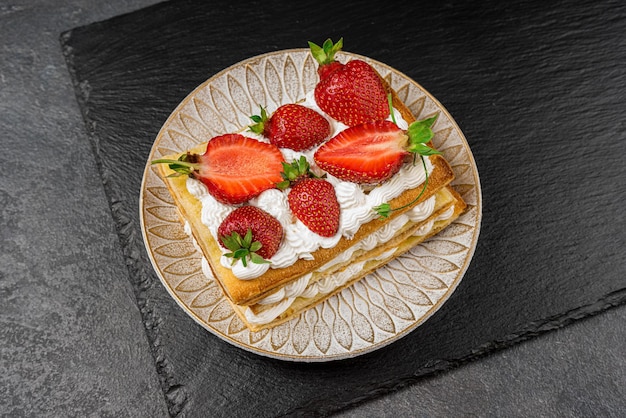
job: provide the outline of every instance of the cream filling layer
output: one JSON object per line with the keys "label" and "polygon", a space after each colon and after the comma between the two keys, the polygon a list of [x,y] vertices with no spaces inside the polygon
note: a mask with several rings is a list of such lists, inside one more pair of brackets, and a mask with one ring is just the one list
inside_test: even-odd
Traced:
{"label": "cream filling layer", "polygon": [[[277,318],[289,308],[298,297],[311,298],[321,295],[325,295],[344,285],[362,271],[364,264],[368,261],[386,260],[394,254],[397,248],[393,248],[370,260],[352,264],[342,271],[330,275],[310,284],[312,273],[307,274],[295,282],[288,285],[257,303],[263,305],[278,304],[255,315],[250,307],[246,307],[244,314],[248,322],[255,325],[262,325],[267,324]],[[454,205],[428,222],[413,235],[426,236],[432,229],[437,221],[450,219],[454,214]],[[352,254],[360,249],[366,249],[369,245],[364,243],[362,247],[359,243],[319,269],[321,274],[340,262],[349,260]],[[372,235],[377,242],[372,248],[383,244],[394,236],[388,236],[385,232],[381,231]],[[392,221],[396,231],[411,219],[411,215],[403,214]],[[425,215],[424,211],[419,215],[424,217],[413,222],[423,221],[429,216],[434,208],[434,197],[433,197],[419,205],[431,206],[430,214]]]}
{"label": "cream filling layer", "polygon": [[[363,187],[357,184],[340,180],[328,174],[327,179],[334,187],[340,207],[340,222],[337,234],[329,238],[319,236],[308,229],[303,223],[293,216],[289,208],[287,197],[290,190],[269,189],[247,203],[267,211],[283,225],[284,236],[277,253],[269,260],[271,264],[260,264],[248,263],[246,267],[239,261],[232,265],[232,259],[222,256],[220,262],[226,268],[232,269],[233,275],[242,280],[250,280],[262,275],[270,268],[284,268],[292,265],[299,259],[312,259],[314,252],[320,248],[333,248],[341,238],[351,239],[361,226],[375,219],[378,215],[372,208],[397,197],[406,190],[418,187],[427,179],[422,164],[406,164],[392,178],[369,192],[365,191]],[[215,240],[219,242],[217,231],[222,221],[235,207],[221,203],[208,193],[206,186],[196,179],[188,178],[186,182],[187,189],[202,205],[201,222],[209,229]],[[297,153],[291,150],[281,149],[286,161],[291,161],[301,155],[306,155],[309,162],[314,165],[313,159],[314,149],[303,153]],[[424,156],[428,174],[432,172],[433,166],[429,158]],[[254,137],[253,133],[246,131],[246,135]],[[262,142],[266,139],[256,136]],[[405,123],[400,125],[408,125],[404,120],[399,120]],[[229,252],[223,248],[223,254]],[[314,171],[319,169],[312,167]]]}

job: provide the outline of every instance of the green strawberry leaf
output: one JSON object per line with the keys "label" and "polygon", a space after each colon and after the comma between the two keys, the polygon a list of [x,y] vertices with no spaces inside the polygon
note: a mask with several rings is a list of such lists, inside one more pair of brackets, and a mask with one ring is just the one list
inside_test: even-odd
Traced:
{"label": "green strawberry leaf", "polygon": [[381,218],[387,218],[392,210],[390,204],[388,203],[384,203],[380,205],[373,208],[375,212],[379,214]]}
{"label": "green strawberry leaf", "polygon": [[310,177],[316,178],[317,176],[310,171],[310,166],[305,156],[301,155],[299,159],[295,160],[291,163],[282,162],[283,170],[280,175],[284,180],[276,184],[276,187],[283,190],[298,182],[300,179]]}
{"label": "green strawberry leaf", "polygon": [[252,229],[249,227],[243,238],[238,232],[234,231],[229,235],[223,235],[219,238],[225,246],[231,251],[224,254],[225,257],[232,258],[231,265],[235,265],[237,261],[241,260],[243,266],[247,267],[248,259],[254,263],[259,264],[270,263],[270,261],[264,259],[255,252],[262,248],[262,243],[258,241],[253,241]]}
{"label": "green strawberry leaf", "polygon": [[321,47],[318,45],[310,41],[308,42],[310,50],[312,55],[319,64],[322,65],[328,64],[334,62],[334,56],[337,52],[341,50],[343,46],[343,37],[338,42],[333,44],[332,40],[330,39],[325,40]]}
{"label": "green strawberry leaf", "polygon": [[253,253],[261,249],[262,245],[259,241],[256,241],[252,242],[249,248],[251,253]]}
{"label": "green strawberry leaf", "polygon": [[176,172],[176,174],[171,176],[173,177],[181,175],[190,175],[199,169],[199,164],[188,162],[189,154],[182,154],[177,160],[169,159],[156,159],[151,161],[151,164],[168,164],[170,169]]}
{"label": "green strawberry leaf", "polygon": [[249,126],[249,131],[258,134],[263,134],[265,128],[265,124],[269,119],[266,109],[260,105],[260,115],[253,115],[249,117],[255,123]]}
{"label": "green strawberry leaf", "polygon": [[426,177],[425,178],[424,185],[421,191],[415,199],[407,204],[397,208],[391,208],[388,203],[384,203],[380,205],[373,208],[373,210],[381,217],[378,219],[383,219],[388,217],[392,211],[400,210],[407,207],[411,205],[415,202],[419,200],[426,190],[428,185],[429,179],[428,172],[425,161],[423,155],[420,156]]}
{"label": "green strawberry leaf", "polygon": [[264,259],[260,256],[257,254],[253,252],[254,253],[250,253],[250,257],[252,262],[256,264],[268,264],[271,262],[269,261]]}
{"label": "green strawberry leaf", "polygon": [[420,143],[416,143],[416,144],[409,145],[407,149],[411,152],[417,154],[424,156],[435,155],[441,154],[441,152],[425,145]]}
{"label": "green strawberry leaf", "polygon": [[409,142],[412,146],[412,144],[423,144],[428,142],[433,138],[434,134],[431,128],[434,124],[438,117],[438,113],[434,116],[423,120],[413,122],[408,128],[407,132],[409,136]]}

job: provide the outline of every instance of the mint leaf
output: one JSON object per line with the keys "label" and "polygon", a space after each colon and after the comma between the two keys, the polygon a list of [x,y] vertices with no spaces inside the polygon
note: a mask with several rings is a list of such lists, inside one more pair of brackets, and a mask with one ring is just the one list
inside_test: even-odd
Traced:
{"label": "mint leaf", "polygon": [[436,155],[441,154],[441,152],[421,143],[417,143],[411,145],[407,148],[410,152],[418,154],[423,156]]}

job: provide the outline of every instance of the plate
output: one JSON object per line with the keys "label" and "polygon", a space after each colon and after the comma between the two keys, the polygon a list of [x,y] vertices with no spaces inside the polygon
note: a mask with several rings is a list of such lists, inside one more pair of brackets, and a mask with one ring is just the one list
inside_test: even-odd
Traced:
{"label": "plate", "polygon": [[220,134],[238,131],[250,124],[249,116],[258,113],[259,103],[273,110],[281,104],[302,100],[317,82],[317,64],[307,49],[292,49],[255,56],[227,68],[200,85],[183,100],[163,125],[153,145],[144,174],[140,197],[141,228],[146,249],[156,272],[166,289],[188,315],[213,334],[238,347],[261,355],[284,360],[310,362],[329,361],[352,357],[376,350],[401,338],[423,323],[441,307],[459,285],[474,253],[479,233],[482,210],[479,177],[471,151],[462,132],[445,108],[420,85],[402,73],[378,61],[356,54],[341,52],[336,57],[342,62],[357,58],[370,63],[396,91],[418,119],[439,111],[433,142],[450,163],[456,175],[453,185],[468,203],[468,209],[448,228],[326,301],[284,324],[268,330],[250,332],[232,309],[215,281],[204,277],[201,266],[201,255],[180,223],[176,208],[165,185],[149,162],[164,155],[183,151]]}

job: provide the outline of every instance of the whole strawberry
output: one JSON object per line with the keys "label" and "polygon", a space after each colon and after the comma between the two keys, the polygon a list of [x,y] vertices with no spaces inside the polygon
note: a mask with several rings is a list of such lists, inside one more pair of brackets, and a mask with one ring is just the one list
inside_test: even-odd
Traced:
{"label": "whole strawberry", "polygon": [[251,119],[256,123],[250,126],[250,131],[261,134],[269,139],[270,143],[280,148],[289,148],[296,151],[301,151],[309,149],[321,143],[330,135],[331,129],[330,124],[327,119],[314,110],[301,105],[292,103],[280,106],[269,118],[265,108],[261,107],[260,115],[251,116]]}
{"label": "whole strawberry", "polygon": [[232,251],[224,255],[233,259],[233,264],[240,259],[246,268],[248,259],[256,264],[266,263],[277,251],[283,238],[283,229],[278,220],[263,210],[254,206],[247,205],[238,208],[233,211],[223,220],[218,229],[218,235],[221,246]]}
{"label": "whole strawberry", "polygon": [[335,61],[334,56],[343,46],[342,38],[335,44],[328,38],[321,47],[311,42],[309,44],[313,56],[319,64],[318,73],[320,80],[314,89],[314,96],[317,104],[323,111],[333,118],[349,126],[354,126],[362,123],[387,119],[390,113],[387,98],[387,93],[378,73],[366,62],[356,59],[344,64]]}
{"label": "whole strawberry", "polygon": [[311,231],[323,237],[332,237],[337,233],[339,226],[340,207],[336,195],[334,187],[324,179],[315,177],[309,170],[309,165],[305,157],[301,156],[299,160],[291,164],[283,163],[284,169],[283,175],[284,181],[278,184],[279,189],[291,186],[288,196],[289,207],[293,214]]}
{"label": "whole strawberry", "polygon": [[226,134],[210,139],[205,154],[184,154],[177,160],[162,159],[152,160],[152,164],[165,163],[179,175],[187,175],[200,181],[206,186],[210,194],[217,200],[223,203],[231,205],[241,204],[258,195],[267,189],[274,188],[276,183],[281,180],[283,156],[277,147],[239,134]]}

